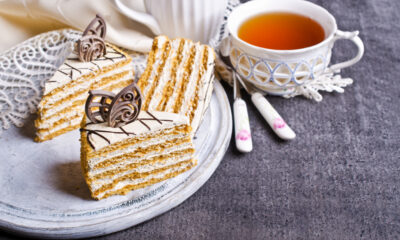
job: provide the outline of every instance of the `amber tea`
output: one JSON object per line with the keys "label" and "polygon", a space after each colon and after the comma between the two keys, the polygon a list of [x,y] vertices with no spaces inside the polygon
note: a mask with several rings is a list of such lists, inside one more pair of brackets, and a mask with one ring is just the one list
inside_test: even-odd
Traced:
{"label": "amber tea", "polygon": [[238,33],[238,37],[248,43],[259,47],[278,50],[289,50],[305,48],[319,43],[323,41],[325,37],[325,33],[323,27],[317,22],[309,17],[298,14],[286,12],[271,12],[252,17],[244,22],[239,28]]}

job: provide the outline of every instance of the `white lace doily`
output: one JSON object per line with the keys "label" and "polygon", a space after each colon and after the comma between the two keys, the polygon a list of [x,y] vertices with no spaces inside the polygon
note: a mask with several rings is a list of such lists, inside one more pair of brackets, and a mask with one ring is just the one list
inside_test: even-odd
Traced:
{"label": "white lace doily", "polygon": [[0,55],[0,134],[3,129],[8,129],[13,124],[20,127],[24,124],[23,120],[27,118],[30,113],[34,113],[42,95],[42,90],[45,81],[51,77],[64,60],[70,53],[74,42],[80,37],[81,33],[76,31],[65,29],[66,30],[54,31],[42,34],[32,38],[16,46]]}
{"label": "white lace doily", "polygon": [[[28,118],[30,114],[35,113],[41,98],[45,81],[52,77],[54,73],[73,49],[74,44],[80,37],[82,33],[71,29],[64,29],[49,32],[38,35],[16,46],[0,55],[0,133],[4,130],[9,128],[13,125],[20,127],[24,125],[24,120]],[[146,55],[131,51],[136,75],[144,71],[146,61]]]}

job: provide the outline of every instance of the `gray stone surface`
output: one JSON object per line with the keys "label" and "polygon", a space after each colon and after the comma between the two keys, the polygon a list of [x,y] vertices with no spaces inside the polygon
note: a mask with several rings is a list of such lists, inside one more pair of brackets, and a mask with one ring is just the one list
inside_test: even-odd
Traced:
{"label": "gray stone surface", "polygon": [[[232,143],[221,164],[213,176],[199,191],[178,207],[152,220],[123,231],[95,239],[305,239],[400,239],[400,91],[400,0],[344,0],[340,1],[314,0],[336,16],[339,28],[343,30],[360,30],[366,47],[365,55],[362,61],[353,67],[343,70],[342,74],[353,78],[356,82],[345,90],[344,94],[323,94],[324,100],[319,104],[300,97],[288,100],[272,97],[268,98],[298,134],[293,142],[283,142],[275,137],[246,95],[254,141],[254,151],[249,154],[239,154]],[[342,60],[355,52],[350,42],[337,43],[334,60]],[[2,239],[17,239],[11,235],[3,234]]]}

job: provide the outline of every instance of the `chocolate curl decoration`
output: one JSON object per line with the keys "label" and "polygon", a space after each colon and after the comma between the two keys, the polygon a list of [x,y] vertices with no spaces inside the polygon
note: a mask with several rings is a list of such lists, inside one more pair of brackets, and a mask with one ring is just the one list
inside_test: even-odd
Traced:
{"label": "chocolate curl decoration", "polygon": [[135,83],[134,83],[121,90],[114,98],[111,104],[110,111],[108,115],[108,123],[110,127],[120,127],[136,120],[139,114],[141,107],[142,101],[141,94],[140,90]]}
{"label": "chocolate curl decoration", "polygon": [[[110,110],[110,105],[115,96],[115,94],[111,92],[100,90],[90,90],[89,92],[89,96],[86,102],[85,107],[85,112],[88,117],[91,121],[91,122],[96,123],[106,122],[108,117],[108,114]],[[95,100],[97,99],[100,98],[100,101],[96,102]],[[96,110],[98,111],[93,111]]]}
{"label": "chocolate curl decoration", "polygon": [[104,20],[98,13],[96,16],[90,23],[83,33],[82,37],[77,44],[78,56],[81,61],[88,62],[103,56],[106,54],[106,46],[104,40],[106,33],[106,24]]}
{"label": "chocolate curl decoration", "polygon": [[[100,90],[93,90],[89,91],[89,96],[86,102],[85,106],[85,110],[86,114],[90,120],[94,123],[107,122],[110,127],[120,127],[130,123],[136,120],[139,114],[141,108],[142,102],[141,94],[140,90],[135,83],[133,83],[123,89],[116,95],[114,93]],[[97,99],[101,99],[97,102],[95,100]]]}

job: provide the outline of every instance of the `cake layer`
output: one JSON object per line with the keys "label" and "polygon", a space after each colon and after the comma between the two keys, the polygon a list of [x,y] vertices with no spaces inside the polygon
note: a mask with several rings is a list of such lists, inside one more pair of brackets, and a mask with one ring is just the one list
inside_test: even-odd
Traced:
{"label": "cake layer", "polygon": [[[141,88],[142,94],[145,94],[150,88],[152,86],[150,81],[154,80],[155,77],[156,79],[156,75],[162,67],[162,66],[165,62],[165,49],[167,49],[168,39],[166,38],[156,37],[153,42],[152,49],[149,54],[147,62],[147,65],[145,70],[141,76],[139,81],[138,82],[138,86]],[[146,109],[146,101],[144,101],[143,108]]]}
{"label": "cake layer", "polygon": [[58,125],[51,129],[41,129],[36,132],[36,136],[35,141],[37,142],[41,142],[46,141],[70,131],[77,129],[80,127],[81,118],[81,114],[80,116],[76,116],[76,117],[71,119],[67,119],[64,123]]}
{"label": "cake layer", "polygon": [[[58,128],[56,131],[52,131],[51,133],[43,132],[39,135],[36,136],[34,140],[37,142],[41,142],[53,139],[55,137],[56,137],[73,130],[79,129],[80,125],[80,118],[77,118],[72,120],[68,123],[63,124],[63,126]],[[77,124],[74,122],[78,122]]]}
{"label": "cake layer", "polygon": [[132,152],[128,152],[124,155],[116,158],[113,158],[113,162],[102,167],[97,166],[92,168],[89,167],[91,171],[88,173],[88,177],[91,178],[95,177],[99,174],[105,175],[109,175],[110,172],[114,172],[118,168],[119,168],[118,172],[125,171],[127,166],[139,166],[145,164],[148,160],[162,156],[170,153],[174,155],[171,153],[192,152],[192,145],[190,139],[175,139],[174,144],[170,142],[156,145],[152,145],[145,148],[139,148]]}
{"label": "cake layer", "polygon": [[140,178],[145,175],[154,173],[154,172],[169,168],[184,161],[191,159],[193,155],[193,149],[189,150],[175,152],[171,154],[164,154],[148,159],[144,159],[142,163],[134,164],[126,168],[121,169],[117,169],[112,172],[105,172],[93,177],[88,178],[88,182],[92,184],[92,190],[96,190],[103,186],[115,183],[127,178],[132,179]]}
{"label": "cake layer", "polygon": [[151,110],[171,112],[181,114],[189,117],[189,120],[194,131],[197,129],[210,101],[213,85],[213,76],[215,55],[213,49],[207,45],[203,45],[184,39],[178,39],[170,40],[164,36],[160,36],[154,39],[152,50],[149,55],[148,61],[146,69],[140,78],[138,84],[144,96],[144,101],[143,108]]}
{"label": "cake layer", "polygon": [[76,105],[75,103],[70,106],[63,109],[62,109],[55,114],[51,115],[49,118],[41,119],[39,118],[35,120],[35,127],[38,129],[36,130],[52,128],[60,123],[58,122],[61,121],[65,119],[70,119],[75,117],[81,115],[82,111],[82,106],[81,101],[78,101]]}
{"label": "cake layer", "polygon": [[[157,84],[153,84],[153,99],[148,98],[146,107],[150,109],[155,109],[160,111],[164,111],[165,109],[166,100],[163,96],[173,93],[173,89],[177,80],[177,76],[181,76],[183,72],[183,65],[189,57],[189,54],[184,55],[183,52],[187,52],[190,47],[190,43],[185,41],[183,38],[178,41],[173,41],[170,52],[168,57],[172,60],[171,61],[167,61]],[[151,95],[151,92],[146,94]]]}
{"label": "cake layer", "polygon": [[[190,136],[180,135],[167,135],[167,137],[158,137],[156,138],[161,139],[156,142],[141,144],[136,143],[129,146],[125,148],[121,147],[120,150],[116,151],[101,159],[103,161],[93,161],[93,159],[89,160],[88,164],[91,168],[93,172],[102,171],[119,164],[124,165],[131,163],[134,163],[141,160],[143,158],[150,158],[159,154],[161,148],[166,152],[170,152],[179,150],[186,149],[190,142]],[[129,161],[125,159],[130,159]]]}
{"label": "cake layer", "polygon": [[143,182],[144,179],[152,178],[148,176],[153,176],[158,174],[178,167],[183,166],[190,164],[193,160],[189,157],[185,158],[187,159],[183,159],[176,163],[166,165],[160,168],[145,172],[138,172],[134,171],[130,173],[111,180],[103,183],[101,180],[95,181],[91,185],[91,190],[95,196],[96,195],[107,192],[111,189],[119,189],[118,185],[122,185],[120,183],[129,180],[129,183],[132,184]]}
{"label": "cake layer", "polygon": [[140,158],[129,156],[122,158],[121,161],[113,165],[108,166],[104,168],[94,169],[87,174],[90,179],[97,179],[102,178],[116,174],[121,173],[141,167],[147,164],[152,164],[152,167],[158,163],[164,161],[169,160],[169,158],[185,154],[192,155],[194,154],[194,150],[189,143],[180,144],[180,148],[174,149],[167,149],[161,154],[158,152],[150,152]]}
{"label": "cake layer", "polygon": [[96,199],[102,199],[114,195],[125,195],[131,191],[137,189],[143,188],[163,181],[174,177],[189,170],[197,165],[197,161],[193,159],[179,166],[168,169],[157,173],[158,174],[149,175],[145,177],[138,179],[134,179],[132,180],[128,179],[121,181],[117,184],[111,188],[99,193],[91,195]]}
{"label": "cake layer", "polygon": [[[135,157],[136,151],[132,152],[132,155],[123,155],[124,161],[118,163],[105,169],[99,169],[88,171],[85,178],[89,185],[92,192],[99,193],[111,188],[120,182],[127,179],[132,180],[145,177],[168,169],[184,163],[192,159],[195,151],[190,141],[190,137],[184,140],[184,144],[180,144],[180,148],[175,148],[172,146],[168,147],[162,144],[159,147],[164,150],[153,151],[153,154],[149,155],[145,155],[139,158]],[[175,143],[179,146],[179,141]]]}

